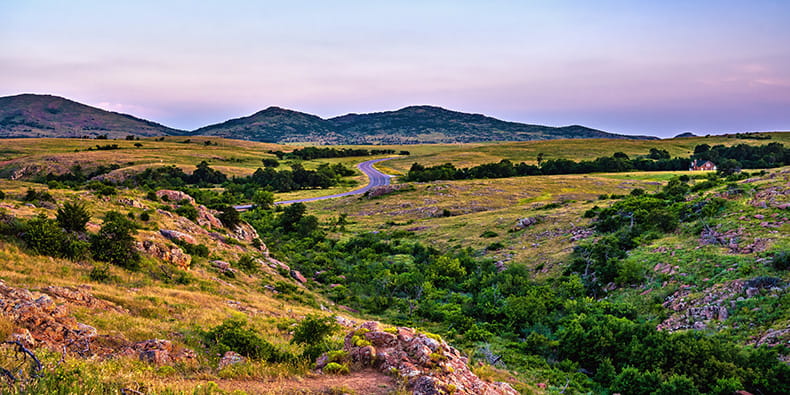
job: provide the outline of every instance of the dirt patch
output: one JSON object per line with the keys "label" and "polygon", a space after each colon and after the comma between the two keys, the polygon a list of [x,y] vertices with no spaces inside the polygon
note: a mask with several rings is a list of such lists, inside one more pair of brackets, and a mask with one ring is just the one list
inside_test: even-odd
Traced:
{"label": "dirt patch", "polygon": [[[240,380],[213,380],[219,388],[225,391],[232,391],[241,390],[251,395],[258,394],[274,394],[278,395],[295,394],[335,394],[384,395],[393,393],[398,388],[391,377],[371,369],[361,370],[345,375],[316,374],[315,376],[298,379],[270,381]],[[185,382],[192,388],[209,385],[209,380],[196,380]]]}

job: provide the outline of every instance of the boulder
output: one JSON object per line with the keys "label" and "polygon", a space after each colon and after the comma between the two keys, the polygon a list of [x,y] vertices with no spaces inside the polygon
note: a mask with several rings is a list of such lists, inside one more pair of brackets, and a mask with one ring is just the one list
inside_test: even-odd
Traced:
{"label": "boulder", "polygon": [[186,200],[190,204],[195,205],[195,200],[191,196],[185,193],[180,191],[170,190],[160,190],[156,192],[156,196],[161,199],[164,197],[169,201],[174,203]]}
{"label": "boulder", "polygon": [[162,243],[150,239],[148,240],[138,241],[136,244],[136,249],[162,261],[169,263],[183,270],[189,269],[192,259],[191,255],[187,254],[179,247]]}
{"label": "boulder", "polygon": [[307,282],[307,280],[299,271],[295,270],[291,270],[291,272],[290,273],[293,278],[303,284]]}
{"label": "boulder", "polygon": [[221,229],[223,226],[221,222],[215,215],[211,210],[202,205],[198,205],[197,208],[198,214],[196,222],[198,223],[198,225],[213,229]]}
{"label": "boulder", "polygon": [[228,366],[246,362],[246,358],[239,354],[233,351],[227,351],[222,357],[217,368],[222,369]]}
{"label": "boulder", "polygon": [[[458,394],[501,394],[516,395],[516,391],[506,383],[491,383],[483,381],[472,372],[467,365],[468,360],[438,336],[422,333],[410,328],[385,329],[377,322],[369,320],[347,334],[344,341],[344,350],[348,352],[353,367],[362,369],[372,367],[389,374],[395,373],[408,387],[412,393],[425,395],[453,393]],[[319,368],[326,364],[325,356],[316,361]]]}
{"label": "boulder", "polygon": [[160,229],[160,234],[170,240],[177,241],[175,240],[186,242],[192,244],[198,244],[194,237],[188,234],[174,230],[170,230]]}

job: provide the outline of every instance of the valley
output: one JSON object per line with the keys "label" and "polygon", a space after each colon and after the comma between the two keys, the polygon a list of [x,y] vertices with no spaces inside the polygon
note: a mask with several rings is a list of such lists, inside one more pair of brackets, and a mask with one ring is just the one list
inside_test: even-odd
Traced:
{"label": "valley", "polygon": [[[4,139],[0,154],[0,304],[2,336],[33,350],[46,372],[38,379],[33,365],[16,368],[6,384],[10,392],[135,393],[412,393],[423,387],[436,393],[715,393],[788,393],[790,314],[787,310],[790,252],[790,132],[776,132],[763,141],[729,135],[658,140],[581,139],[493,143],[330,146],[370,150],[371,155],[298,159],[287,153],[306,147],[199,136],[162,136],[125,139]],[[541,169],[546,161],[640,160],[658,162],[650,153],[684,162],[680,170],[640,171],[625,167],[617,171],[515,176],[479,172],[465,178],[406,181],[414,162],[426,168],[451,163],[457,170],[507,161]],[[729,173],[686,170],[691,156],[731,155],[739,147],[738,165]],[[369,163],[390,178],[374,177],[369,191],[351,194],[369,183],[360,163]],[[1,367],[15,366],[16,344],[6,344],[0,356]],[[253,204],[240,214],[232,206]],[[372,154],[373,150],[393,150],[396,154]],[[746,168],[760,160],[771,166]]]}

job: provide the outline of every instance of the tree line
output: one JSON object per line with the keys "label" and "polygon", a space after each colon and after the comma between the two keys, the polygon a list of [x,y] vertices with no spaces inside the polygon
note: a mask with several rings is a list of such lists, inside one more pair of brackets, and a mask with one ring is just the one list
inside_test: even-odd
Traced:
{"label": "tree line", "polygon": [[790,149],[786,148],[780,143],[773,142],[766,145],[756,146],[741,144],[730,147],[722,145],[710,146],[706,144],[697,145],[692,156],[688,158],[670,158],[668,151],[654,148],[646,155],[630,158],[626,153],[616,152],[611,156],[601,157],[587,161],[575,161],[561,158],[544,160],[542,154],[538,154],[538,165],[532,165],[522,162],[517,164],[505,159],[495,163],[488,163],[468,168],[457,168],[451,163],[428,167],[414,162],[403,181],[427,182],[437,180],[452,180],[498,178],[504,178],[520,176],[568,174],[583,174],[601,172],[656,171],[670,171],[687,170],[693,159],[709,160],[715,163],[722,172],[731,173],[739,169],[780,167],[790,163]]}
{"label": "tree line", "polygon": [[[392,155],[396,153],[396,150],[390,149],[379,149],[345,148],[316,147],[307,147],[287,152],[270,150],[268,153],[276,155],[278,159],[287,159],[310,160],[321,158],[355,157],[360,156],[387,155]],[[409,155],[410,151],[399,151],[397,155]]]}

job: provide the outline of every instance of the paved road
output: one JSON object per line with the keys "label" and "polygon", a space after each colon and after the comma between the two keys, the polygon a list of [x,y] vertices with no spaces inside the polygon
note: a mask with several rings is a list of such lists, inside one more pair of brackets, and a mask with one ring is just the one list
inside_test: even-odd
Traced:
{"label": "paved road", "polygon": [[[368,177],[369,181],[367,185],[359,189],[347,192],[317,197],[274,202],[277,204],[287,204],[301,202],[307,202],[335,198],[359,194],[362,194],[374,187],[388,185],[390,182],[390,176],[380,172],[373,165],[377,163],[395,158],[381,158],[366,161],[358,164],[356,167]],[[247,210],[253,207],[253,205],[239,205],[233,207],[238,210]]]}

